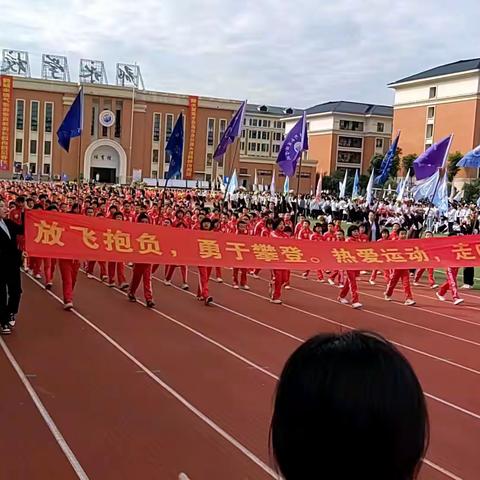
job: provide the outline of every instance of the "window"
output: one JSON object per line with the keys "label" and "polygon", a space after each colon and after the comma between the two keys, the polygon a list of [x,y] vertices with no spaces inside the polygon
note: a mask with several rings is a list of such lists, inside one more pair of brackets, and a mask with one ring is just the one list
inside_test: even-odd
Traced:
{"label": "window", "polygon": [[48,163],[44,163],[43,166],[43,174],[46,175],[50,175],[50,164]]}
{"label": "window", "polygon": [[241,134],[242,138],[244,138],[246,137],[246,130],[244,129],[242,129],[242,136]]}
{"label": "window", "polygon": [[207,136],[207,145],[209,146],[213,146],[214,140],[214,133],[215,119],[210,118],[208,119]]}
{"label": "window", "polygon": [[152,177],[154,178],[158,178],[158,171],[156,170],[152,170]]}
{"label": "window", "polygon": [[339,125],[340,130],[362,131],[364,130],[364,124],[365,123],[361,122],[346,120],[340,120]]}
{"label": "window", "polygon": [[50,133],[52,132],[53,112],[53,103],[49,102],[45,102],[45,131],[46,133]]}
{"label": "window", "polygon": [[250,146],[251,147],[250,150],[254,152],[256,151],[256,148],[257,144],[255,143],[251,143]]}
{"label": "window", "polygon": [[376,148],[379,149],[383,149],[383,139],[381,138],[377,138],[376,141]]}
{"label": "window", "polygon": [[159,158],[159,150],[157,149],[153,149],[152,154],[152,163],[157,164],[158,164]]}
{"label": "window", "polygon": [[30,127],[31,131],[36,132],[38,131],[39,111],[39,102],[37,101],[32,101],[31,104],[31,122]]}
{"label": "window", "polygon": [[378,122],[377,125],[377,132],[384,132],[384,123],[382,122]]}
{"label": "window", "polygon": [[240,146],[241,151],[244,151],[245,149],[245,142],[243,141],[241,141]]}
{"label": "window", "polygon": [[29,166],[29,171],[31,174],[35,174],[36,172],[36,163],[30,163]]}
{"label": "window", "polygon": [[212,177],[210,173],[206,173],[205,176],[205,181],[211,182],[209,181],[211,181],[211,177]]}
{"label": "window", "polygon": [[269,120],[263,120],[263,127],[265,127],[270,128],[271,124],[271,121]]}
{"label": "window", "polygon": [[23,131],[24,127],[24,107],[25,103],[24,100],[17,100],[16,105],[16,129],[22,131]]}
{"label": "window", "polygon": [[246,168],[240,168],[239,173],[241,175],[248,175],[248,169]]}
{"label": "window", "polygon": [[255,130],[250,130],[249,133],[249,138],[254,139],[258,138],[257,137],[257,131]]}
{"label": "window", "polygon": [[95,137],[95,139],[98,135],[98,118],[99,106],[98,99],[94,99],[93,102],[92,108],[91,129],[91,136]]}
{"label": "window", "polygon": [[226,129],[227,121],[224,119],[220,119],[219,122],[219,142]]}
{"label": "window", "polygon": [[339,150],[338,152],[337,161],[339,163],[356,164],[360,164],[361,162],[361,153],[359,152],[355,152],[343,151]]}
{"label": "window", "polygon": [[120,106],[121,105],[117,103],[117,108],[115,112],[115,120],[114,135],[117,139],[121,137],[121,124],[122,110]]}
{"label": "window", "polygon": [[252,119],[252,121],[251,125],[257,127],[257,119]]}
{"label": "window", "polygon": [[44,146],[44,155],[46,156],[50,156],[51,154],[51,141],[45,141]]}
{"label": "window", "polygon": [[436,98],[437,94],[437,88],[436,86],[434,87],[430,87],[429,92],[429,99],[431,99]]}
{"label": "window", "polygon": [[15,150],[16,153],[21,154],[23,153],[23,140],[21,139],[16,139]]}
{"label": "window", "polygon": [[353,137],[339,136],[339,140],[338,144],[340,147],[357,148],[362,148],[363,140],[361,137]]}
{"label": "window", "polygon": [[[168,114],[166,115],[165,126],[165,145],[167,144],[170,138],[173,128],[174,119],[174,115],[172,114]],[[165,155],[164,160],[165,164],[169,164],[170,162],[171,155],[169,152],[165,152]]]}
{"label": "window", "polygon": [[259,143],[255,144],[258,146],[256,147],[258,152],[262,151],[261,150],[261,144]]}
{"label": "window", "polygon": [[431,147],[433,145],[430,143],[426,143],[425,146],[425,151]]}
{"label": "window", "polygon": [[160,132],[161,118],[161,114],[159,113],[154,113],[153,126],[153,141],[155,142],[159,142],[160,140]]}
{"label": "window", "polygon": [[433,125],[431,124],[427,124],[426,129],[426,138],[432,138],[433,136]]}
{"label": "window", "polygon": [[429,119],[433,119],[435,115],[435,107],[428,107],[427,114],[427,118]]}
{"label": "window", "polygon": [[208,167],[212,167],[213,161],[213,154],[211,153],[207,153],[206,160],[206,166]]}
{"label": "window", "polygon": [[265,140],[269,140],[270,138],[270,132],[263,131],[262,134],[262,139]]}
{"label": "window", "polygon": [[32,155],[36,155],[37,153],[37,140],[30,140],[30,154]]}
{"label": "window", "polygon": [[268,149],[269,145],[267,144],[262,144],[261,147],[261,151],[264,152],[268,152]]}
{"label": "window", "polygon": [[277,141],[281,141],[282,139],[282,133],[280,132],[275,132],[274,135],[274,140]]}

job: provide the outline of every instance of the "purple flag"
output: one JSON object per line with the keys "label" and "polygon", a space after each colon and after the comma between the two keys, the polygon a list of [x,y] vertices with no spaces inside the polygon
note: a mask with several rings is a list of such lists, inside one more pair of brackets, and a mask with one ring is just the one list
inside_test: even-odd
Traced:
{"label": "purple flag", "polygon": [[247,102],[244,101],[229,123],[214,153],[214,159],[217,159],[223,156],[225,153],[229,144],[233,143],[236,138],[240,136],[242,130],[243,124],[243,120],[245,112]]}
{"label": "purple flag", "polygon": [[308,141],[306,119],[306,115],[304,111],[302,116],[294,126],[288,133],[282,145],[277,158],[277,163],[286,176],[293,177],[295,173],[298,160],[303,151],[308,150]]}
{"label": "purple flag", "polygon": [[436,143],[431,146],[421,155],[414,161],[413,166],[417,180],[421,180],[432,176],[438,169],[443,167],[445,159],[447,157],[452,137],[450,134],[449,136]]}

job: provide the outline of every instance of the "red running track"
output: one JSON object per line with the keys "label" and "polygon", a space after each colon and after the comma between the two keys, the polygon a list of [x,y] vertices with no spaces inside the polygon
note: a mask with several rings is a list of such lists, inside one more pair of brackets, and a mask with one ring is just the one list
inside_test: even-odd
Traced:
{"label": "red running track", "polygon": [[[362,312],[336,303],[337,289],[292,275],[292,290],[286,293],[284,306],[268,304],[266,278],[249,280],[251,292],[233,290],[230,270],[224,270],[224,284],[211,283],[215,306],[205,307],[196,301],[194,295],[175,286],[165,287],[158,278],[153,280],[156,308],[152,310],[127,302],[125,294],[81,273],[75,294],[75,312],[62,311],[58,278],[51,293],[46,292],[40,283],[24,275],[24,299],[16,333],[0,341],[0,370],[2,390],[0,448],[8,453],[0,463],[0,478],[39,479],[176,479],[184,472],[191,480],[276,478],[268,447],[269,423],[276,380],[287,357],[303,340],[320,331],[343,331],[354,327],[377,330],[396,344],[414,365],[428,399],[432,436],[421,480],[478,479],[480,434],[480,296],[473,292],[465,294],[465,306],[438,302],[426,287],[416,288],[418,306],[413,308],[382,300],[383,285],[371,286],[361,281]],[[196,273],[190,270],[191,292],[196,290]]]}

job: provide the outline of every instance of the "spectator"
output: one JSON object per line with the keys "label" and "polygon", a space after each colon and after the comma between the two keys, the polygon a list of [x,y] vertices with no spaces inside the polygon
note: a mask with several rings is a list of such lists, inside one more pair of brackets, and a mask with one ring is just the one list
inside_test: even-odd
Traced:
{"label": "spectator", "polygon": [[297,349],[287,361],[278,384],[271,427],[271,441],[274,457],[284,480],[322,479],[329,480],[412,480],[417,477],[428,442],[428,417],[424,395],[413,369],[405,358],[391,343],[374,333],[355,331],[343,334],[323,334],[313,337]]}

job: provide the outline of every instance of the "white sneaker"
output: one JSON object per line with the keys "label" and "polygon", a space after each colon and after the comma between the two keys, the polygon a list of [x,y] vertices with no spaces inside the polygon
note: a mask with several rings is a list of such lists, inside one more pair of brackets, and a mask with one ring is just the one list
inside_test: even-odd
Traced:
{"label": "white sneaker", "polygon": [[184,290],[189,290],[189,285],[187,283],[183,283],[181,288]]}
{"label": "white sneaker", "polygon": [[318,279],[316,280],[320,283],[325,283],[325,279]]}
{"label": "white sneaker", "polygon": [[36,274],[35,277],[35,279],[40,279],[43,277],[39,274]]}
{"label": "white sneaker", "polygon": [[101,279],[103,282],[107,282],[108,280],[108,276],[104,275],[104,277],[103,275]]}
{"label": "white sneaker", "polygon": [[360,304],[362,303],[356,302],[352,304],[352,306],[354,309],[358,309],[362,307],[364,305]]}
{"label": "white sneaker", "polygon": [[420,286],[421,284],[417,282],[413,282],[413,285],[416,286]]}
{"label": "white sneaker", "polygon": [[431,287],[431,289],[436,289],[440,286],[437,284],[433,284]]}
{"label": "white sneaker", "polygon": [[115,287],[115,283],[114,282],[110,282],[106,284],[109,285],[107,286],[111,288]]}
{"label": "white sneaker", "polygon": [[464,299],[458,298],[456,299],[455,299],[453,303],[455,304],[453,305],[458,305],[463,303],[464,301]]}
{"label": "white sneaker", "polygon": [[223,279],[221,277],[217,277],[216,280],[217,283],[223,283]]}
{"label": "white sneaker", "polygon": [[384,299],[387,301],[391,301],[392,298],[386,294],[384,294]]}
{"label": "white sneaker", "polygon": [[329,285],[334,286],[335,286],[335,282],[331,279],[330,278],[328,279],[327,280],[329,284]]}
{"label": "white sneaker", "polygon": [[344,284],[338,284],[338,288],[343,288],[344,286]]}
{"label": "white sneaker", "polygon": [[465,284],[460,287],[462,289],[473,289],[473,286],[468,284]]}
{"label": "white sneaker", "polygon": [[251,276],[256,279],[259,279],[260,277],[260,276],[254,273],[252,273]]}
{"label": "white sneaker", "polygon": [[408,306],[412,306],[416,304],[416,302],[412,299],[407,299],[404,303],[404,305]]}
{"label": "white sneaker", "polygon": [[86,276],[88,279],[92,279],[93,277],[93,275],[89,273],[87,273]]}
{"label": "white sneaker", "polygon": [[369,280],[369,284],[373,286],[374,285],[376,285],[376,282],[372,280]]}
{"label": "white sneaker", "polygon": [[250,290],[250,287],[247,285],[245,285],[241,287],[243,290]]}
{"label": "white sneaker", "polygon": [[438,299],[439,300],[443,302],[447,299],[446,298],[438,293],[437,291],[436,294],[436,295]]}
{"label": "white sneaker", "polygon": [[283,287],[287,290],[290,290],[291,288],[291,286],[289,285],[285,285],[285,287]]}
{"label": "white sneaker", "polygon": [[306,281],[308,278],[308,274],[304,273],[303,272],[302,276]]}
{"label": "white sneaker", "polygon": [[163,280],[165,281],[163,282],[165,286],[171,286],[171,281],[167,280]]}
{"label": "white sneaker", "polygon": [[73,303],[71,302],[69,302],[64,304],[64,310],[69,311],[73,309]]}
{"label": "white sneaker", "polygon": [[279,299],[270,299],[270,303],[277,304],[282,304],[282,301]]}
{"label": "white sneaker", "polygon": [[234,284],[233,287],[235,289],[239,289],[239,285],[238,284]]}
{"label": "white sneaker", "polygon": [[349,304],[349,302],[346,298],[340,297],[338,297],[338,301],[342,304],[347,305]]}

